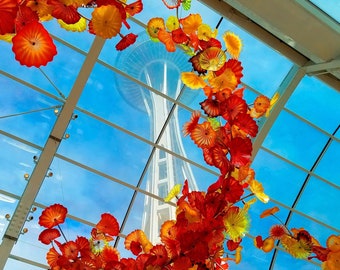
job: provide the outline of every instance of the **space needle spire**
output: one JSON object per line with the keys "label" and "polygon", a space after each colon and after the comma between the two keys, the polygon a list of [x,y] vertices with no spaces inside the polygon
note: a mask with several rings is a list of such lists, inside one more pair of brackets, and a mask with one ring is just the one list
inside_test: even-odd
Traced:
{"label": "space needle spire", "polygon": [[[137,43],[131,46],[132,47],[118,55],[117,65],[119,69],[157,91],[152,91],[126,78],[117,80],[119,90],[124,98],[132,106],[146,113],[150,120],[150,139],[155,142],[157,138],[159,139],[159,144],[162,148],[156,148],[153,155],[153,158],[148,171],[146,191],[164,198],[175,184],[182,184],[187,179],[191,190],[197,190],[197,185],[192,172],[190,165],[183,160],[163,150],[162,147],[185,157],[186,156],[182,142],[181,129],[178,121],[178,107],[173,110],[173,104],[163,96],[169,96],[175,100],[180,93],[183,86],[180,77],[182,71],[190,70],[191,66],[186,55],[181,51],[170,53],[166,51],[163,44],[150,41],[146,34],[139,35]],[[163,222],[167,220],[175,219],[175,207],[163,202],[164,201],[153,199],[147,195],[144,202],[144,213],[142,218],[142,228],[152,243],[157,243],[159,241],[159,232]],[[187,91],[181,96],[181,100],[192,99],[195,94],[194,91]],[[162,136],[159,138],[158,137],[166,121],[169,125],[163,130]],[[171,110],[173,114],[170,121],[167,122],[167,119]]]}

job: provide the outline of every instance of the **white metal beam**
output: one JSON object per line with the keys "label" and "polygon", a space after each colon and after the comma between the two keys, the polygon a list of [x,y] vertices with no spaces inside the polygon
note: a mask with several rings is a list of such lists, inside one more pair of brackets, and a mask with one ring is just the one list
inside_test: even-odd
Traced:
{"label": "white metal beam", "polygon": [[278,92],[280,96],[278,101],[274,106],[268,118],[263,118],[266,120],[260,123],[259,127],[259,131],[253,143],[253,157],[255,157],[274,123],[290,97],[298,84],[305,75],[305,70],[297,66],[293,66],[284,79],[279,87],[277,92]]}

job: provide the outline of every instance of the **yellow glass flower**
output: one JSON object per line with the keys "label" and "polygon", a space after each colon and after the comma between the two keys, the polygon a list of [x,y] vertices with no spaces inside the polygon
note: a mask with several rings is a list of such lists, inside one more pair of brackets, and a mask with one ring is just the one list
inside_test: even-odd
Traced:
{"label": "yellow glass flower", "polygon": [[85,18],[83,17],[81,17],[79,21],[77,23],[73,24],[67,24],[63,21],[61,20],[57,20],[61,27],[61,28],[65,29],[69,31],[76,32],[81,32],[85,31],[87,27],[87,23]]}
{"label": "yellow glass flower", "polygon": [[250,208],[250,206],[254,204],[257,200],[257,198],[253,198],[249,200],[250,201],[245,202],[244,207],[243,206],[244,211],[248,211]]}
{"label": "yellow glass flower", "polygon": [[298,240],[294,238],[289,235],[284,235],[281,239],[281,243],[282,245],[288,253],[290,253],[293,257],[301,259],[307,259],[309,255],[310,257],[312,246],[311,242],[306,241],[302,240]]}
{"label": "yellow glass flower", "polygon": [[192,72],[182,72],[181,75],[181,79],[183,83],[187,86],[192,89],[198,89],[203,88],[206,84],[204,80],[199,76]]}
{"label": "yellow glass flower", "polygon": [[181,186],[183,185],[179,184],[176,184],[170,191],[166,197],[164,199],[165,202],[169,202],[170,201],[179,194],[181,190]]}
{"label": "yellow glass flower", "polygon": [[7,34],[3,35],[0,35],[0,40],[6,41],[6,42],[10,43],[12,42],[12,38],[13,38],[15,34]]}
{"label": "yellow glass flower", "polygon": [[224,89],[229,89],[233,90],[236,88],[237,84],[237,80],[235,75],[230,69],[226,69],[222,74],[216,77],[212,76],[209,77],[208,80],[209,83],[215,90],[220,91]]}
{"label": "yellow glass flower", "polygon": [[180,20],[180,22],[182,25],[183,31],[187,34],[189,35],[190,34],[197,31],[198,27],[202,24],[202,19],[200,14],[190,14],[190,15]]}
{"label": "yellow glass flower", "polygon": [[52,12],[53,7],[47,3],[47,0],[28,0],[26,5],[32,9],[32,10],[37,12],[39,16],[40,19],[49,15],[50,17]]}
{"label": "yellow glass flower", "polygon": [[215,38],[217,35],[218,31],[216,28],[213,32],[212,30],[210,26],[211,25],[206,24],[202,24],[198,27],[197,34],[199,39],[201,40],[208,41],[212,38]]}
{"label": "yellow glass flower", "polygon": [[150,37],[154,39],[158,39],[158,33],[160,29],[165,29],[165,24],[163,18],[156,17],[149,20],[147,26],[147,31]]}
{"label": "yellow glass flower", "polygon": [[270,101],[270,105],[267,111],[266,112],[266,117],[268,117],[270,112],[279,99],[280,96],[278,92],[276,92],[273,97],[272,97]]}
{"label": "yellow glass flower", "polygon": [[199,63],[201,67],[202,68],[206,70],[212,71],[216,71],[223,67],[226,61],[226,56],[223,50],[217,47],[211,47],[206,49],[201,53],[199,55]]}
{"label": "yellow glass flower", "polygon": [[242,49],[242,42],[240,38],[235,34],[229,31],[228,31],[223,35],[223,39],[225,43],[227,50],[227,51],[233,58],[237,59]]}
{"label": "yellow glass flower", "polygon": [[249,219],[246,211],[243,210],[236,207],[233,207],[229,209],[224,217],[224,224],[226,228],[226,232],[230,239],[234,241],[239,241],[239,239],[243,237],[247,232],[249,228]]}
{"label": "yellow glass flower", "polygon": [[106,39],[112,38],[118,34],[121,28],[122,24],[122,19],[119,11],[118,8],[112,5],[103,5],[105,6],[96,7],[92,13],[92,24],[94,33],[99,36]]}
{"label": "yellow glass flower", "polygon": [[250,189],[258,199],[264,203],[267,203],[269,200],[269,196],[264,193],[264,189],[261,183],[254,179],[249,183],[249,187]]}
{"label": "yellow glass flower", "polygon": [[167,28],[170,32],[179,28],[180,26],[178,18],[175,16],[169,16],[166,22],[166,26]]}

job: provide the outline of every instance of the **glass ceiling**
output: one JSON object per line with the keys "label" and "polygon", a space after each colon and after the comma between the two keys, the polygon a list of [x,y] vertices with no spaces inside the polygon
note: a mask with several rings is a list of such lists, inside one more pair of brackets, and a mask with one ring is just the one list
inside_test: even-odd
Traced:
{"label": "glass ceiling", "polygon": [[[102,48],[94,36],[87,33],[69,33],[59,27],[54,20],[45,24],[53,36],[58,52],[53,61],[41,69],[24,67],[15,61],[10,44],[1,41],[0,72],[0,150],[0,240],[4,236],[9,224],[6,214],[12,216],[23,207],[19,202],[22,196],[27,193],[27,186],[39,163],[41,157],[49,157],[45,150],[55,147],[47,144],[50,134],[57,125],[66,126],[64,137],[52,158],[44,179],[33,204],[38,209],[32,214],[33,220],[25,222],[23,227],[28,229],[27,233],[21,235],[11,251],[4,270],[33,269],[48,269],[45,256],[49,248],[37,240],[41,229],[37,222],[41,211],[50,204],[61,203],[69,209],[69,216],[63,228],[67,238],[72,239],[79,234],[89,236],[91,228],[99,220],[101,213],[111,212],[122,225],[122,236],[142,226],[143,216],[147,215],[145,201],[161,201],[169,189],[148,191],[147,181],[154,173],[152,165],[161,154],[174,164],[186,164],[188,171],[184,171],[178,177],[192,176],[199,190],[204,190],[218,178],[218,171],[204,162],[201,152],[190,139],[181,135],[181,128],[190,118],[192,111],[201,109],[199,104],[204,98],[201,92],[188,89],[179,84],[179,73],[191,69],[186,57],[180,50],[170,56],[161,44],[150,42],[144,32],[144,24],[157,12],[157,16],[168,17],[169,11],[165,8],[159,8],[161,1],[144,1],[144,11],[130,22],[132,32],[140,34],[136,44],[122,52],[117,52],[114,47],[117,40],[107,40]],[[254,157],[252,166],[271,199],[268,204],[257,203],[251,210],[251,229],[243,241],[242,261],[236,269],[293,269],[320,269],[318,262],[293,259],[279,247],[269,253],[264,253],[253,246],[253,238],[258,235],[267,235],[269,229],[276,221],[272,219],[258,219],[264,209],[277,205],[282,209],[277,216],[290,227],[305,228],[323,244],[330,234],[340,234],[340,216],[338,200],[340,196],[340,123],[340,93],[315,77],[306,75],[295,63],[258,39],[251,33],[224,19],[219,26],[219,34],[231,29],[241,37],[244,47],[240,58],[244,68],[243,83],[246,87],[245,96],[250,103],[259,93],[271,97],[278,91],[283,101],[279,102],[266,122],[260,122],[262,128],[255,142]],[[74,90],[83,80],[85,85],[71,113],[72,118],[69,123],[56,124],[66,100],[72,102]],[[221,16],[205,5],[193,0],[191,13],[201,12],[204,22],[212,26],[218,25]],[[84,71],[83,64],[89,65],[87,55],[93,53],[92,43],[97,44],[99,56],[92,70]],[[324,7],[327,1],[311,1],[328,13],[338,9]],[[153,102],[161,102],[167,110],[160,113],[154,111]],[[131,256],[127,251],[124,255],[124,240],[115,242],[123,256]],[[166,137],[177,138],[179,133],[179,139],[176,145],[170,144]],[[339,13],[329,13],[339,22]],[[29,210],[32,205],[24,205]]]}

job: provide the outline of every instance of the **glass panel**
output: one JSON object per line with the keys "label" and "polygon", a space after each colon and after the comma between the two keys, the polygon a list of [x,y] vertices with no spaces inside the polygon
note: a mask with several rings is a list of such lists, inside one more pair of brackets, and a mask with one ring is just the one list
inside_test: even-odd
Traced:
{"label": "glass panel", "polygon": [[309,170],[312,166],[322,150],[328,138],[323,134],[309,125],[303,122],[289,113],[282,111],[278,117],[265,140],[263,145],[270,150],[295,163]]}
{"label": "glass panel", "polygon": [[287,108],[322,129],[331,134],[332,134],[340,123],[340,113],[339,109],[340,99],[340,95],[336,90],[329,87],[325,84],[313,77],[305,76],[293,93],[286,105]]}
{"label": "glass panel", "polygon": [[340,221],[340,212],[336,209],[338,209],[338,199],[340,195],[340,188],[334,188],[326,183],[314,177],[311,178],[303,193],[299,202],[296,208],[299,210],[328,225],[335,228],[338,228]]}
{"label": "glass panel", "polygon": [[38,150],[3,135],[0,135],[0,170],[1,174],[0,179],[0,189],[20,196],[24,190],[26,186],[28,178],[31,174],[35,164],[33,158],[34,156],[39,154]]}
{"label": "glass panel", "polygon": [[[72,164],[59,159],[55,159],[50,167],[54,173],[52,177],[46,178],[40,190],[36,200],[40,203],[47,205],[53,204],[59,202],[69,209],[69,213],[92,222],[97,222],[101,214],[107,211],[113,214],[120,219],[125,215],[133,190],[114,181],[123,181],[114,178],[108,179],[102,176],[89,171],[85,168],[81,168],[79,164]],[[120,168],[113,165],[107,159],[107,165],[115,171],[119,171],[127,177],[126,181],[132,186],[133,180],[138,181],[134,178],[129,178],[128,171],[132,171],[125,168]],[[49,192],[53,189],[53,193]]]}
{"label": "glass panel", "polygon": [[151,150],[150,146],[139,140],[106,124],[84,114],[76,111],[78,118],[70,123],[69,129],[66,131],[70,135],[69,139],[63,141],[59,148],[58,153],[70,159],[74,159],[78,162],[112,176],[133,184],[137,183],[149,154]]}
{"label": "glass panel", "polygon": [[337,141],[333,141],[323,156],[320,162],[317,166],[315,170],[315,174],[316,173],[322,177],[334,183],[335,185],[340,186],[340,178],[339,163],[336,161],[340,160],[340,143]]}
{"label": "glass panel", "polygon": [[[288,206],[292,205],[306,177],[306,173],[302,171],[285,161],[280,159],[272,154],[264,150],[260,150],[257,155],[252,165],[254,169],[256,174],[256,178],[263,184],[265,191],[272,199],[278,200],[282,203]],[[288,191],[286,192],[282,192],[282,188]]]}

